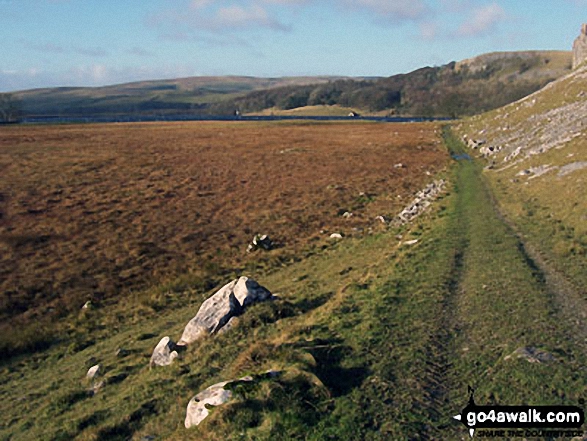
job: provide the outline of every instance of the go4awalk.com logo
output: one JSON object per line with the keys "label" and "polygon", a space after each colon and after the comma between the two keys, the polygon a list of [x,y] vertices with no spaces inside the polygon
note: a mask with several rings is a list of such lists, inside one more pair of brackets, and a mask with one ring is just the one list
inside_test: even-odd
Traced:
{"label": "go4awalk.com logo", "polygon": [[584,410],[576,406],[479,406],[474,403],[474,390],[469,387],[470,398],[468,404],[459,415],[453,417],[462,423],[468,428],[471,439],[477,432],[481,437],[550,437],[555,438],[583,436],[581,428],[585,421]]}

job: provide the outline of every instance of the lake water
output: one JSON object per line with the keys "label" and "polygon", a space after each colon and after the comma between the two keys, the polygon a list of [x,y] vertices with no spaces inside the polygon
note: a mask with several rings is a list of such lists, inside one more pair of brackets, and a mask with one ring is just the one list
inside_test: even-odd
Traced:
{"label": "lake water", "polygon": [[364,117],[328,116],[215,116],[189,115],[154,115],[150,116],[140,115],[117,115],[119,116],[95,117],[66,117],[58,116],[28,117],[23,119],[21,123],[30,124],[52,124],[75,123],[99,123],[122,122],[143,122],[166,121],[282,121],[297,120],[320,121],[365,121],[388,122],[394,123],[403,122],[449,121],[449,118],[402,117],[372,117],[368,116]]}

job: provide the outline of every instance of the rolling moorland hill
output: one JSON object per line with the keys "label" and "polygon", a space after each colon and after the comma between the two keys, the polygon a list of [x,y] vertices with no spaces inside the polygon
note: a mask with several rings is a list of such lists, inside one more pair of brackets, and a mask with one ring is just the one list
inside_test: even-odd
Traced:
{"label": "rolling moorland hill", "polygon": [[426,67],[410,73],[381,78],[301,77],[269,79],[242,77],[209,77],[143,82],[96,88],[58,88],[15,92],[23,117],[55,116],[70,117],[91,117],[125,115],[158,115],[173,114],[206,115],[233,115],[237,109],[242,113],[267,113],[279,114],[290,109],[307,108],[304,114],[324,114],[323,107],[332,106],[334,110],[325,114],[341,114],[336,108],[353,109],[363,114],[419,116],[426,117],[453,117],[475,114],[502,106],[529,94],[569,72],[572,64],[572,52],[556,51],[532,51],[486,54],[475,58],[438,67]]}
{"label": "rolling moorland hill", "polygon": [[146,81],[101,87],[66,87],[28,90],[14,93],[14,98],[18,100],[24,117],[48,116],[96,116],[133,114],[198,113],[205,112],[210,105],[216,102],[233,98],[257,90],[263,90],[279,87],[312,84],[318,84],[336,79],[336,77],[302,77],[260,78],[237,76],[226,76],[224,77],[193,77],[171,80]]}

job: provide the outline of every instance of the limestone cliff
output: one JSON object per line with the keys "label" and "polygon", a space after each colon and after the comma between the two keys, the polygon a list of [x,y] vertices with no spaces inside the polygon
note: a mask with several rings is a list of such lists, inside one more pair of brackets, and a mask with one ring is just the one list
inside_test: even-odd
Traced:
{"label": "limestone cliff", "polygon": [[587,24],[583,24],[581,29],[581,33],[574,42],[573,49],[573,69],[577,68],[577,67],[587,59]]}

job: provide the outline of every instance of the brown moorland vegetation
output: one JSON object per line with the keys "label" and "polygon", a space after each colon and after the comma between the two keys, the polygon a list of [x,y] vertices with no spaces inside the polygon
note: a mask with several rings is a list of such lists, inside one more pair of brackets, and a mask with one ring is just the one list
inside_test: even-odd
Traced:
{"label": "brown moorland vegetation", "polygon": [[[324,243],[332,231],[352,235],[378,226],[375,216],[396,214],[414,192],[433,179],[431,175],[445,167],[447,154],[439,142],[439,130],[436,124],[306,123],[191,122],[2,127],[0,131],[0,314],[2,333],[14,333],[17,325],[57,319],[79,309],[87,300],[104,305],[135,292],[190,274],[204,283],[219,283],[218,275],[261,266],[278,264]],[[246,247],[256,233],[267,233],[279,246],[272,252],[247,254]],[[345,211],[355,214],[349,219],[342,216]]]}

